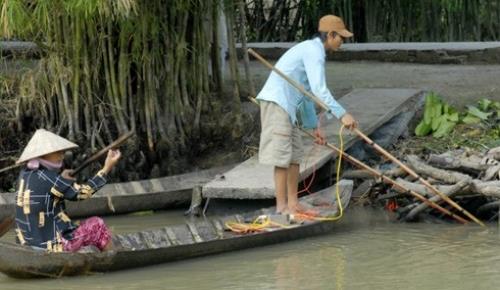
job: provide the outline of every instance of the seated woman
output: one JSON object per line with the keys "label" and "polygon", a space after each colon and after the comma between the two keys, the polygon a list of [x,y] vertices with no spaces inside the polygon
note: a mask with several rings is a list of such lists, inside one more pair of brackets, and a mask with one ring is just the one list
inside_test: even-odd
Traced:
{"label": "seated woman", "polygon": [[38,129],[28,143],[17,163],[27,162],[26,167],[21,171],[18,182],[16,214],[16,229],[17,241],[22,244],[30,246],[36,249],[44,249],[54,252],[69,251],[73,252],[88,246],[94,246],[102,251],[108,249],[111,245],[111,235],[103,220],[98,217],[92,217],[81,222],[78,226],[66,215],[64,200],[84,200],[89,198],[99,189],[106,184],[106,176],[120,159],[121,153],[117,150],[109,150],[103,168],[85,184],[77,184],[71,174],[72,170],[64,170],[60,174],[65,151],[79,146],[55,134],[43,129]]}

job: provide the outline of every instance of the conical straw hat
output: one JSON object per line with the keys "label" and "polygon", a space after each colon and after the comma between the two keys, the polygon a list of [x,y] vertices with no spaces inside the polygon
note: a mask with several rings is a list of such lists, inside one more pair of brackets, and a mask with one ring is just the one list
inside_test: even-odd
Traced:
{"label": "conical straw hat", "polygon": [[35,158],[48,154],[59,151],[77,148],[79,146],[74,143],[51,132],[44,129],[38,129],[34,134],[28,143],[24,150],[19,159],[16,163],[18,164],[29,160]]}

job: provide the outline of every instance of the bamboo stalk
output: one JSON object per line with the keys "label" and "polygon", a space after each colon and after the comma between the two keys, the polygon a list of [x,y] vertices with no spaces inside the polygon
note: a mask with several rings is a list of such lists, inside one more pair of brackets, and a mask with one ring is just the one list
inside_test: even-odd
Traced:
{"label": "bamboo stalk", "polygon": [[108,83],[108,87],[109,85],[111,94],[110,98],[114,106],[111,108],[115,110],[117,118],[117,126],[120,133],[125,133],[128,129],[124,117],[125,112],[122,106],[117,82],[116,71],[115,67],[116,67],[115,59],[114,47],[111,36],[113,32],[112,23],[111,21],[107,21],[107,34],[108,32],[107,41],[108,64],[109,70],[109,75],[110,83]]}
{"label": "bamboo stalk", "polygon": [[241,20],[240,27],[240,35],[243,54],[244,65],[245,71],[246,81],[249,87],[249,91],[251,96],[255,96],[256,92],[253,81],[251,77],[249,66],[249,58],[247,48],[246,25],[246,17],[244,12],[244,8],[245,6],[243,0],[239,0],[239,6],[240,22]]}
{"label": "bamboo stalk", "polygon": [[73,116],[75,132],[78,136],[80,133],[80,91],[79,89],[80,85],[81,67],[80,60],[81,62],[81,57],[80,53],[82,44],[81,16],[80,18],[78,14],[71,18],[73,29],[69,29],[72,35],[74,44],[72,48],[72,80],[71,84],[72,88],[73,112]]}

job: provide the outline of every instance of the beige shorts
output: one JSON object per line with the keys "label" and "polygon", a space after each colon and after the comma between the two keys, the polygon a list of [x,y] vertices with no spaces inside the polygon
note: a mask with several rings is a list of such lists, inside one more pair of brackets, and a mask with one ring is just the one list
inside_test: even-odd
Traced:
{"label": "beige shorts", "polygon": [[259,150],[259,162],[264,164],[273,165],[279,167],[288,168],[290,164],[300,164],[304,156],[304,152],[301,134],[299,129],[291,123],[289,115],[285,110],[275,103],[267,101],[260,101],[261,115],[261,132]]}

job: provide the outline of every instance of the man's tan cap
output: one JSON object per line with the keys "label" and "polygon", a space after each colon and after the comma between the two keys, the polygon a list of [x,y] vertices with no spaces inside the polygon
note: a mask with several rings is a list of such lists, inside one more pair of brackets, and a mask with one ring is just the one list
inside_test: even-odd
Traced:
{"label": "man's tan cap", "polygon": [[18,164],[29,160],[35,158],[48,154],[55,152],[71,149],[77,148],[78,145],[70,141],[51,132],[44,129],[38,129],[34,134],[26,146],[18,161],[16,163]]}
{"label": "man's tan cap", "polygon": [[329,32],[333,31],[346,38],[354,36],[352,35],[354,34],[347,30],[343,21],[340,17],[333,15],[327,15],[325,16],[324,16],[319,20],[318,31],[323,32]]}

